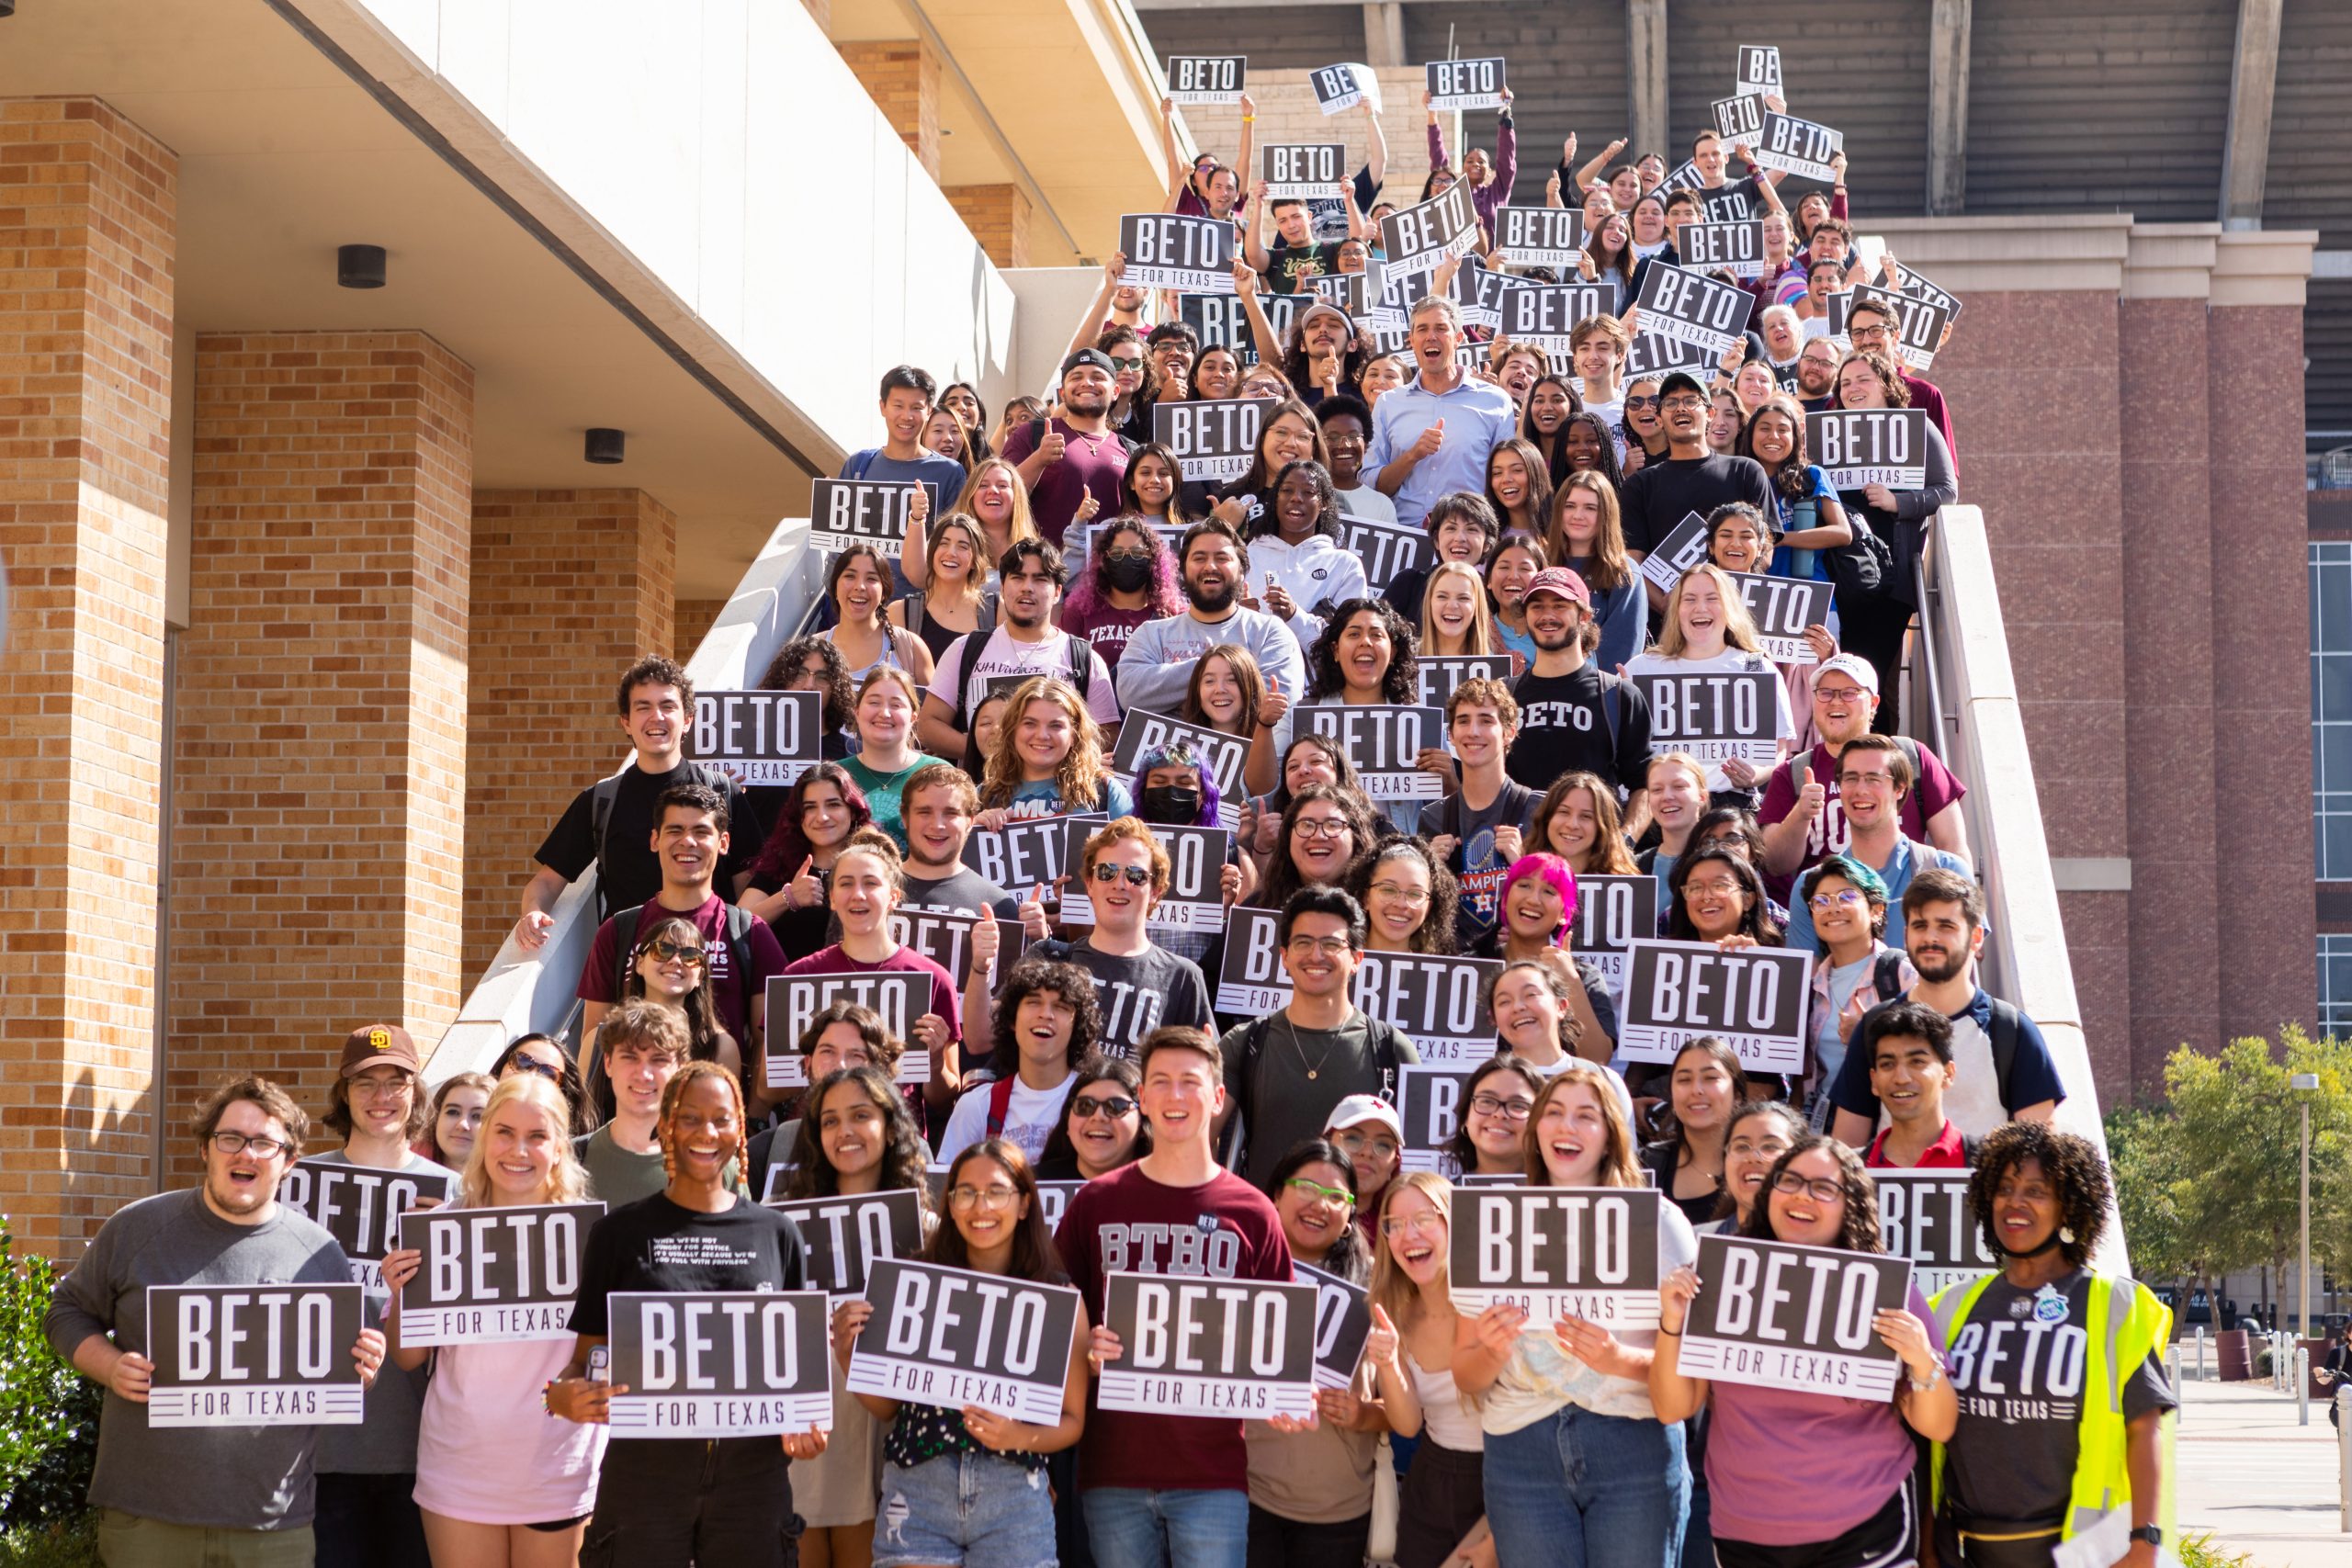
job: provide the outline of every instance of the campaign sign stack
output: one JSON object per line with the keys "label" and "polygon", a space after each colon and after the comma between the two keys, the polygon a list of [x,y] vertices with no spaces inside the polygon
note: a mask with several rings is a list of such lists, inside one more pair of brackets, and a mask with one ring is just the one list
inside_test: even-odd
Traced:
{"label": "campaign sign stack", "polygon": [[1871,1326],[1876,1312],[1905,1307],[1912,1270],[1908,1260],[1830,1248],[1707,1234],[1699,1238],[1700,1292],[1691,1303],[1679,1344],[1678,1370],[1687,1377],[1883,1402],[1892,1396],[1901,1361]]}
{"label": "campaign sign stack", "polygon": [[1313,1412],[1316,1383],[1314,1348],[1318,1292],[1315,1284],[1116,1272],[1105,1276],[1105,1324],[1121,1338],[1122,1355],[1104,1366],[1097,1385],[1100,1407],[1155,1414],[1263,1419],[1277,1415],[1304,1416]]}
{"label": "campaign sign stack", "polygon": [[146,1418],[155,1427],[324,1425],[359,1425],[364,1419],[365,1389],[352,1353],[365,1322],[364,1291],[357,1283],[147,1287],[148,1355],[154,1363]]}
{"label": "campaign sign stack", "polygon": [[1726,953],[1710,942],[1637,940],[1630,944],[1620,1006],[1619,1047],[1628,1061],[1670,1064],[1682,1046],[1702,1036],[1717,1035],[1732,1047],[1748,1073],[1802,1073],[1804,1069],[1804,1021],[1810,995],[1810,955],[1781,948],[1756,948]]}
{"label": "campaign sign stack", "polygon": [[693,724],[687,737],[690,758],[718,769],[744,786],[789,786],[821,759],[821,696],[814,691],[750,691],[746,692],[696,692]]}
{"label": "campaign sign stack", "polygon": [[401,1221],[402,1240],[422,1252],[420,1269],[402,1293],[399,1327],[403,1344],[424,1346],[566,1340],[588,1229],[605,1212],[605,1204],[592,1201],[577,1204],[438,1210],[407,1214]]}
{"label": "campaign sign stack", "polygon": [[1992,1253],[1967,1201],[1972,1172],[1965,1168],[1894,1168],[1871,1171],[1879,1201],[1882,1242],[1888,1256],[1909,1260],[1920,1291],[1931,1296],[1947,1287],[2002,1269],[2005,1260]]}
{"label": "campaign sign stack", "polygon": [[[860,1195],[787,1200],[771,1196],[763,1200],[765,1205],[791,1217],[799,1227],[806,1251],[806,1276],[811,1288],[822,1290],[837,1303],[865,1296],[870,1269],[880,1260],[916,1254],[923,1246],[922,1193],[910,1187]],[[770,1183],[772,1191],[779,1172],[771,1168]]]}
{"label": "campaign sign stack", "polygon": [[854,1347],[846,1384],[854,1393],[950,1409],[976,1406],[1038,1426],[1053,1427],[1061,1417],[1080,1301],[1074,1289],[926,1263],[885,1259],[870,1274],[868,1298],[875,1307]]}
{"label": "campaign sign stack", "polygon": [[454,1175],[445,1171],[394,1171],[316,1158],[299,1161],[288,1169],[277,1190],[278,1201],[331,1232],[350,1261],[353,1282],[365,1286],[372,1298],[381,1301],[389,1295],[381,1275],[381,1259],[397,1243],[395,1232],[400,1217],[412,1210],[447,1202],[454,1185]]}
{"label": "campaign sign stack", "polygon": [[831,1428],[831,1383],[828,1299],[822,1291],[799,1292],[614,1292],[608,1299],[612,1384],[618,1390],[609,1401],[610,1427],[616,1438],[741,1438]]}
{"label": "campaign sign stack", "polygon": [[1612,1329],[1653,1329],[1657,1325],[1659,1194],[1655,1189],[1521,1187],[1458,1191],[1453,1200],[1449,1250],[1449,1292],[1457,1313],[1474,1314],[1500,1301],[1527,1311],[1532,1325],[1546,1329],[1565,1314],[1580,1317]]}
{"label": "campaign sign stack", "polygon": [[[810,1022],[817,1013],[836,1001],[854,1003],[875,1012],[892,1038],[911,1042],[910,1024],[928,1010],[929,979],[915,973],[869,973],[768,976],[765,996],[769,1038],[780,1047],[764,1052],[767,1088],[797,1089],[808,1084],[806,1055]],[[895,1080],[900,1083],[927,1083],[931,1075],[931,1052],[910,1043],[899,1059]]]}

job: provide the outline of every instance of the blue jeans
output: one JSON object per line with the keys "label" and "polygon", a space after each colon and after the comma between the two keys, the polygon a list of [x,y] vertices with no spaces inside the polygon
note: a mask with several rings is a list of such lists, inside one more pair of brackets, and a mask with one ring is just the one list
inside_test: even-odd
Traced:
{"label": "blue jeans", "polygon": [[1246,1568],[1249,1514],[1247,1493],[1231,1490],[1150,1490],[1128,1488],[1093,1488],[1083,1493],[1082,1500],[1091,1544],[1099,1568]]}
{"label": "blue jeans", "polygon": [[997,1454],[959,1451],[937,1455],[909,1469],[892,1463],[885,1467],[872,1552],[874,1568],[913,1568],[917,1565],[958,1564],[963,1568],[1052,1568],[1056,1562],[1052,1500],[1044,1466],[1030,1469]]}
{"label": "blue jeans", "polygon": [[1517,1432],[1486,1437],[1483,1483],[1487,1514],[1500,1561],[1510,1568],[1679,1568],[1690,1489],[1680,1424],[1600,1415],[1568,1404]]}

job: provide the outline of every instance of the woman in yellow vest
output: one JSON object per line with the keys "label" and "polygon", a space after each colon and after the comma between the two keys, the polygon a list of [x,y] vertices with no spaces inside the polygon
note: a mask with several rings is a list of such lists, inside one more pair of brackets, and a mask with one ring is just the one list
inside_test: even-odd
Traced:
{"label": "woman in yellow vest", "polygon": [[2165,1540],[2162,1422],[2177,1405],[2160,1359],[2171,1331],[2170,1312],[2151,1292],[2128,1278],[2098,1273],[2087,1266],[2107,1222],[2111,1194],[2104,1161],[2090,1142],[2040,1123],[2016,1122],[1990,1134],[1977,1153],[1969,1201],[1990,1247],[2007,1260],[2003,1271],[1948,1287],[1932,1303],[1960,1411],[1957,1429],[1935,1452],[1934,1472],[1939,1561],[1948,1568],[1966,1564],[1995,1568],[2154,1568]]}

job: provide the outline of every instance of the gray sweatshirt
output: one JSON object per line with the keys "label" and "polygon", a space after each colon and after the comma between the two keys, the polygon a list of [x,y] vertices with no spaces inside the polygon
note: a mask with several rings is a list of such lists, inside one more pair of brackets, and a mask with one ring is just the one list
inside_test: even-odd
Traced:
{"label": "gray sweatshirt", "polygon": [[1306,689],[1305,658],[1300,643],[1290,628],[1268,614],[1241,607],[1222,622],[1203,623],[1189,614],[1143,623],[1132,635],[1116,670],[1116,690],[1123,708],[1174,715],[1180,711],[1194,666],[1208,647],[1238,644],[1250,649],[1265,676],[1279,679],[1282,692],[1296,703]]}
{"label": "gray sweatshirt", "polygon": [[[44,1325],[51,1346],[64,1359],[92,1335],[108,1336],[125,1352],[149,1353],[146,1289],[153,1285],[349,1282],[346,1256],[326,1230],[288,1208],[259,1225],[236,1225],[212,1213],[194,1189],[142,1199],[115,1213],[93,1239],[80,1265],[57,1283]],[[178,1525],[234,1529],[298,1529],[311,1523],[314,1507],[314,1459],[322,1427],[300,1426],[152,1428],[143,1407],[106,1393],[90,1504]]]}
{"label": "gray sweatshirt", "polygon": [[[357,1426],[340,1426],[324,1428],[316,1464],[320,1472],[379,1475],[414,1472],[419,1427],[430,1367],[405,1371],[388,1359],[367,1393],[365,1421]],[[453,1174],[435,1163],[412,1154],[399,1168],[403,1171]],[[387,1298],[370,1292],[366,1318],[370,1326],[380,1326]],[[353,1165],[343,1150],[309,1157],[315,1163]]]}

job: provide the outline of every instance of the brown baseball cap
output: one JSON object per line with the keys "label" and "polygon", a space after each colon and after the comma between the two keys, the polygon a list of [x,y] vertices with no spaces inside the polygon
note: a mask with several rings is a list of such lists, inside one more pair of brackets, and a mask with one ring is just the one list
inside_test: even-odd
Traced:
{"label": "brown baseball cap", "polygon": [[343,1045],[339,1077],[346,1080],[373,1066],[388,1064],[414,1074],[421,1071],[421,1061],[411,1034],[399,1025],[378,1023],[353,1030]]}

